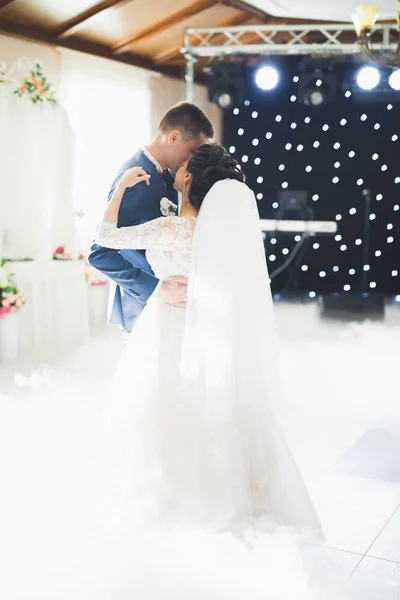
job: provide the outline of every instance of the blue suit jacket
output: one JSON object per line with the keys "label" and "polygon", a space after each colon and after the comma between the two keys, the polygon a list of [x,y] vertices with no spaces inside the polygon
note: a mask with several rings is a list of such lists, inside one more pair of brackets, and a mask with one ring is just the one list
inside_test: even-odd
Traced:
{"label": "blue suit jacket", "polygon": [[[109,322],[120,324],[125,330],[130,331],[156,287],[158,282],[145,256],[145,251],[128,249],[124,250],[117,250],[105,248],[95,243],[91,246],[88,258],[89,263],[112,280],[108,313]],[[160,202],[163,197],[167,197],[177,205],[177,193],[173,188],[174,180],[169,171],[163,179],[154,165],[145,155],[142,151],[139,151],[121,167],[111,187],[108,198],[109,201],[117,184],[125,171],[133,166],[141,166],[151,177],[149,186],[142,182],[131,188],[126,190],[121,203],[118,220],[118,227],[138,225],[162,216],[160,209]]]}

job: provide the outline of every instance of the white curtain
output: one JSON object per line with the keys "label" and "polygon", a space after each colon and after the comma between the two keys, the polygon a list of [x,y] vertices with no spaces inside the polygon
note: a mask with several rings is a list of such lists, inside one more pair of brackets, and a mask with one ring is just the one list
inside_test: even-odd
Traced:
{"label": "white curtain", "polygon": [[19,98],[11,94],[16,87],[10,83],[4,85],[0,91],[0,234],[2,240],[1,256],[11,258],[49,259],[57,246],[65,244],[73,254],[76,249],[74,214],[71,183],[72,171],[73,138],[65,111],[61,106],[45,105],[35,105],[26,97]]}
{"label": "white curtain", "polygon": [[89,245],[102,212],[110,186],[118,168],[141,146],[151,140],[151,104],[150,73],[134,67],[62,49],[61,94],[61,101],[67,110],[75,136],[76,146],[74,186],[74,202],[76,211],[83,214],[78,224],[81,247],[84,251]]}

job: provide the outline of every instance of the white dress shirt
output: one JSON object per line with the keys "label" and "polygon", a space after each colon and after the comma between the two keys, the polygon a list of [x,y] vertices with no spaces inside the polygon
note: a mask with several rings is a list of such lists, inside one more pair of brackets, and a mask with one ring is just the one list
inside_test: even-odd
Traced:
{"label": "white dress shirt", "polygon": [[155,166],[158,172],[161,173],[163,170],[161,166],[158,162],[150,153],[145,147],[140,148],[145,155]]}

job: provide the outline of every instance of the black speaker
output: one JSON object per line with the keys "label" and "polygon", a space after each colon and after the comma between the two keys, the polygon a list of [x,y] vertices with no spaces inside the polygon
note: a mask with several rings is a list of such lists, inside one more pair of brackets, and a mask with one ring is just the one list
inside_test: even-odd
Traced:
{"label": "black speaker", "polygon": [[320,296],[318,300],[320,308],[320,313],[322,317],[333,319],[337,319],[353,321],[360,321],[367,320],[380,321],[384,319],[385,313],[385,306],[384,297],[379,294],[358,293],[354,294],[339,294],[333,294]]}
{"label": "black speaker", "polygon": [[299,191],[281,190],[278,193],[278,202],[279,206],[276,217],[278,219],[289,219],[294,220],[298,219],[303,220],[307,220],[312,216],[308,207],[308,192],[303,190]]}

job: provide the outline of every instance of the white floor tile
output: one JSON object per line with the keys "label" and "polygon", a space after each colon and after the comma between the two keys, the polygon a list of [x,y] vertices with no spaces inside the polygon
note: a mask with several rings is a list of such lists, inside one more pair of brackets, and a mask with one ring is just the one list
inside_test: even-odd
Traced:
{"label": "white floor tile", "polygon": [[348,581],[345,587],[345,596],[346,600],[400,600],[400,564],[378,559],[366,557],[362,561]]}
{"label": "white floor tile", "polygon": [[351,574],[361,560],[363,556],[352,553],[316,545],[307,547],[302,550],[303,559],[305,568],[310,577],[310,582],[317,587],[320,586],[326,589],[330,589],[334,588],[336,590],[344,585]]}
{"label": "white floor tile", "polygon": [[369,548],[386,524],[388,517],[377,513],[354,509],[344,508],[326,505],[317,505],[318,514],[319,514],[326,539],[326,546],[348,551],[362,554],[366,553]]}
{"label": "white floor tile", "polygon": [[375,557],[400,562],[400,508],[389,522],[384,529],[368,552],[368,556]]}

